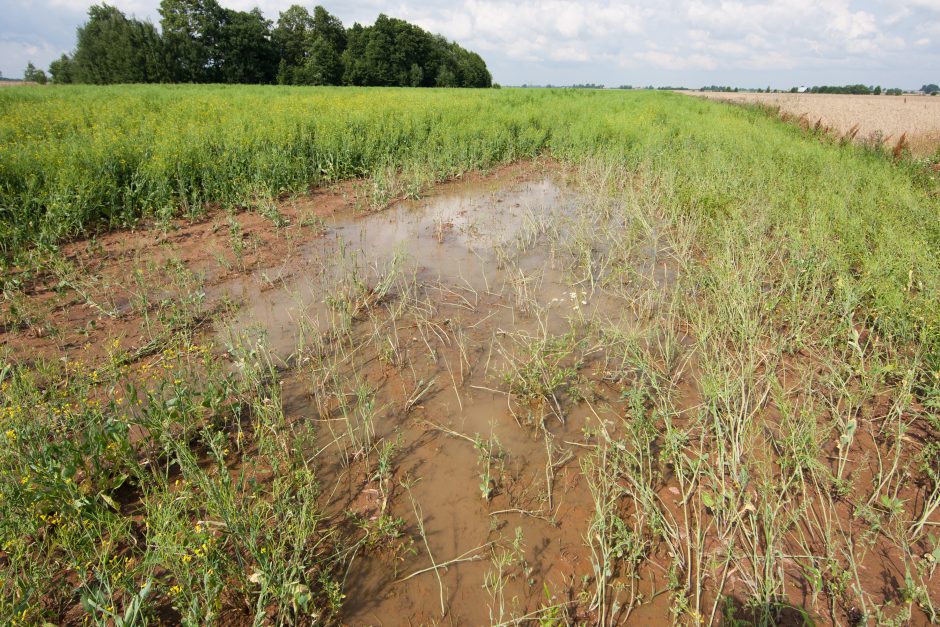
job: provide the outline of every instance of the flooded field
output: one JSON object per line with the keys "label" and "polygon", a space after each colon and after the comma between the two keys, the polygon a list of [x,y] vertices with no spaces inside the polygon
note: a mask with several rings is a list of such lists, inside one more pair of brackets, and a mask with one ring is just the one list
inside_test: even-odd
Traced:
{"label": "flooded field", "polygon": [[[521,159],[487,170],[464,168],[442,183],[428,183],[424,170],[385,168],[299,192],[202,207],[201,212],[99,231],[7,260],[0,311],[0,618],[11,624],[114,625],[719,625],[919,625],[937,621],[940,506],[940,317],[935,184],[919,169],[841,144],[807,139],[763,113],[669,94],[584,94],[631,108],[609,154]],[[533,116],[527,142],[547,129]],[[620,126],[600,122],[597,132],[610,138]],[[514,98],[541,98],[543,90],[518,90]],[[559,153],[571,147],[556,131]]]}
{"label": "flooded field", "polygon": [[[356,591],[344,614],[350,624],[382,624],[382,617],[407,616],[417,625],[448,619],[467,624],[498,624],[516,617],[552,612],[573,616],[590,611],[578,597],[598,565],[583,541],[601,496],[585,471],[598,432],[616,433],[624,401],[617,378],[606,370],[616,359],[596,337],[633,338],[644,332],[630,299],[665,291],[672,276],[668,253],[648,225],[626,227],[620,208],[569,188],[562,176],[536,176],[521,183],[499,179],[483,184],[453,185],[428,200],[397,203],[387,211],[363,216],[338,216],[325,221],[326,235],[301,249],[302,270],[283,280],[264,270],[265,280],[245,281],[234,296],[247,304],[219,333],[264,337],[277,356],[294,366],[284,383],[285,411],[291,419],[317,421],[330,509],[380,533],[392,533],[382,551],[357,556],[349,566],[347,588]],[[653,595],[655,578],[631,583],[633,596]],[[623,281],[621,292],[609,290],[610,265],[616,262]],[[626,597],[615,601],[618,617],[625,617],[633,605]],[[614,235],[637,231],[635,244]]]}

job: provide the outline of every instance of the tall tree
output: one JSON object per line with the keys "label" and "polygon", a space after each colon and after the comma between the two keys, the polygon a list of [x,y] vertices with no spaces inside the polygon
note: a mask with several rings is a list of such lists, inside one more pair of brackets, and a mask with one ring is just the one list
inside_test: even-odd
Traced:
{"label": "tall tree", "polygon": [[314,10],[312,32],[313,38],[323,38],[339,53],[344,52],[346,45],[346,30],[339,18],[332,15],[324,8],[318,5]]}
{"label": "tall tree", "polygon": [[318,37],[313,39],[306,62],[295,74],[297,84],[312,85],[338,85],[342,83],[343,73],[343,64],[342,57],[336,49],[326,38]]}
{"label": "tall tree", "polygon": [[[432,48],[429,35],[421,29],[402,20],[395,19],[381,14],[373,26],[363,28],[357,24],[347,33],[348,43],[344,59],[348,65],[344,80],[347,84],[382,86],[414,84],[415,80],[424,81],[429,72],[425,69]],[[417,66],[418,72],[412,66]]]}
{"label": "tall tree", "polygon": [[417,74],[413,69],[416,65],[420,70],[422,64],[427,65],[427,61],[433,48],[433,39],[429,33],[418,27],[402,20],[392,19],[391,23],[394,31],[394,42],[390,61],[392,68],[394,85],[403,85],[422,86],[426,72],[422,69],[420,80],[416,83]]}
{"label": "tall tree", "polygon": [[67,84],[75,82],[74,69],[74,61],[67,54],[62,54],[59,59],[50,63],[49,70],[53,84]]}
{"label": "tall tree", "polygon": [[278,84],[336,85],[342,83],[343,65],[342,55],[346,45],[346,31],[341,21],[321,6],[316,6],[312,15],[303,7],[295,5],[280,14],[273,38],[282,59],[278,69]]}
{"label": "tall tree", "polygon": [[63,55],[49,67],[54,83],[188,82],[267,83],[324,85],[488,87],[493,83],[482,57],[408,22],[381,14],[370,27],[355,24],[349,29],[320,5],[311,12],[297,4],[280,13],[276,28],[257,8],[246,12],[222,8],[216,0],[160,0],[162,34],[151,24],[128,18],[117,9],[104,3],[90,8],[88,21],[78,29],[78,44],[72,56]]}
{"label": "tall tree", "polygon": [[159,9],[164,40],[171,62],[170,71],[175,82],[215,82],[221,79],[220,67],[221,63],[219,45],[225,12],[215,0],[162,0]]}
{"label": "tall tree", "polygon": [[272,33],[272,40],[280,60],[277,79],[279,84],[291,84],[295,83],[294,72],[305,64],[308,52],[309,41],[313,28],[314,20],[305,7],[298,5],[293,5],[286,10],[280,13],[277,24]]}
{"label": "tall tree", "polygon": [[344,69],[342,56],[347,44],[346,30],[339,19],[332,15],[321,6],[315,6],[311,29],[308,35],[307,57],[301,73],[299,82],[312,85],[338,85],[342,83]]}
{"label": "tall tree", "polygon": [[465,87],[488,88],[492,86],[492,77],[486,66],[485,62],[477,53],[471,52],[461,48],[455,44],[452,44],[455,50],[457,57],[456,63],[460,80],[460,86]]}
{"label": "tall tree", "polygon": [[424,72],[420,65],[413,63],[409,70],[408,86],[415,87],[421,87],[424,82]]}
{"label": "tall tree", "polygon": [[118,9],[106,4],[91,6],[88,10],[89,20],[77,30],[77,44],[73,59],[74,64],[71,70],[72,78],[75,82],[100,84],[160,82],[168,77],[165,67],[162,42],[159,34],[152,24],[128,18]]}
{"label": "tall tree", "polygon": [[365,85],[367,70],[364,58],[364,53],[369,37],[369,30],[358,23],[354,24],[346,33],[347,39],[346,49],[343,54],[343,85]]}
{"label": "tall tree", "polygon": [[44,71],[36,68],[34,64],[30,61],[24,71],[24,81],[33,82],[43,85],[48,81]]}
{"label": "tall tree", "polygon": [[224,83],[271,83],[275,78],[277,67],[277,53],[271,38],[271,22],[265,19],[258,8],[248,12],[242,12],[225,9],[218,37],[215,56],[218,62],[219,77]]}
{"label": "tall tree", "polygon": [[447,63],[442,63],[439,68],[436,78],[435,85],[438,87],[458,87],[459,84],[457,76]]}

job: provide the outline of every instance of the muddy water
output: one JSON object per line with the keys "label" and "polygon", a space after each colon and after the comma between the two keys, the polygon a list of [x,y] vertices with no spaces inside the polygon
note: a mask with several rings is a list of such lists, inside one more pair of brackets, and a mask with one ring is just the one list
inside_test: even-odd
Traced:
{"label": "muddy water", "polygon": [[[318,455],[327,511],[365,529],[374,540],[354,553],[346,574],[343,622],[353,625],[452,624],[497,624],[558,606],[559,615],[588,620],[593,565],[587,540],[595,503],[580,467],[592,448],[591,430],[615,429],[621,409],[617,390],[604,386],[592,372],[603,358],[603,350],[576,343],[582,330],[597,323],[625,331],[635,320],[623,300],[600,288],[599,273],[605,246],[586,200],[548,177],[526,182],[451,187],[442,195],[416,202],[402,202],[381,213],[340,216],[328,222],[326,235],[303,249],[301,263],[266,269],[234,289],[232,296],[245,303],[236,319],[219,334],[262,334],[277,356],[293,364],[285,382],[285,408],[292,420],[314,421],[320,434]],[[561,361],[582,371],[578,394],[564,393],[544,404],[518,403],[509,395],[506,374],[531,361],[531,345],[557,336],[567,336],[570,354]],[[636,273],[658,284],[668,282],[669,273],[653,252],[636,262]],[[310,338],[333,332],[342,328],[340,346],[324,360],[322,345],[309,357]],[[358,390],[368,389],[367,419],[342,407]],[[394,539],[378,531],[383,520],[402,520],[401,537]],[[390,444],[385,479],[380,478],[380,451]],[[315,385],[329,369],[335,389]],[[351,313],[336,304],[351,301],[366,303]],[[571,240],[585,232],[581,246]]]}
{"label": "muddy water", "polygon": [[[548,177],[507,187],[501,182],[453,187],[441,195],[427,200],[399,202],[383,212],[335,217],[328,222],[326,236],[301,250],[302,265],[274,266],[258,271],[250,280],[226,286],[231,296],[244,304],[233,328],[240,331],[251,328],[265,333],[269,347],[284,358],[296,350],[300,328],[326,332],[338,322],[329,299],[339,297],[358,281],[373,287],[393,266],[425,285],[443,285],[461,295],[488,293],[515,299],[533,299],[562,315],[586,315],[601,309],[616,316],[617,308],[610,300],[596,301],[597,288],[586,281],[574,283],[564,275],[564,263],[556,258],[556,249],[538,238],[548,228],[556,227],[575,215],[580,198]],[[644,260],[646,271],[659,283],[668,279],[666,264]],[[516,252],[508,268],[505,256]]]}

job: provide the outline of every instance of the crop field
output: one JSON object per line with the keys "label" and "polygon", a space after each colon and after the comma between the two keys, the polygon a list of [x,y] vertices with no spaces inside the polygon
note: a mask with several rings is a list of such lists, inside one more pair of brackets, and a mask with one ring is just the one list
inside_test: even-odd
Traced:
{"label": "crop field", "polygon": [[14,625],[388,625],[397,624],[506,625],[916,625],[940,621],[940,184],[936,171],[880,145],[858,145],[788,123],[762,111],[664,92],[138,86],[25,88],[0,92],[0,623]]}
{"label": "crop field", "polygon": [[882,142],[895,146],[903,135],[908,146],[915,156],[930,157],[940,155],[940,99],[929,97],[925,95],[880,96],[826,94],[691,92],[695,95],[711,99],[742,104],[756,104],[775,107],[795,118],[801,118],[809,125],[821,124],[841,136],[849,136],[860,142]]}

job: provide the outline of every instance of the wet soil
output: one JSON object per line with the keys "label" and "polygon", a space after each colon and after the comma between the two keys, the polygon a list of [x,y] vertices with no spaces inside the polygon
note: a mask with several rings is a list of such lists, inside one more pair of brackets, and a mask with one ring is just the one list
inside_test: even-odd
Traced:
{"label": "wet soil", "polygon": [[[63,244],[56,254],[44,257],[37,265],[11,269],[5,278],[10,288],[0,304],[0,342],[12,360],[29,363],[42,359],[58,359],[63,352],[79,352],[90,366],[106,358],[111,339],[119,339],[121,349],[132,350],[159,336],[164,325],[156,314],[161,305],[193,293],[201,296],[200,309],[218,314],[230,306],[219,297],[240,290],[247,277],[261,269],[285,273],[303,261],[297,249],[324,236],[324,219],[335,214],[358,215],[375,211],[367,196],[367,182],[355,180],[313,190],[309,195],[281,199],[276,206],[283,226],[278,227],[260,211],[209,207],[194,219],[179,218],[166,223],[142,222],[137,228],[109,231]],[[558,170],[553,161],[515,163],[486,172],[472,172],[428,192],[435,195],[457,185],[528,179],[534,171]]]}
{"label": "wet soil", "polygon": [[[234,343],[264,344],[278,360],[287,420],[317,424],[318,439],[308,456],[318,465],[325,513],[364,538],[347,563],[342,622],[350,625],[499,624],[523,617],[581,624],[600,620],[593,594],[598,575],[592,523],[599,510],[590,477],[602,433],[618,442],[629,414],[630,378],[620,373],[599,335],[648,339],[671,330],[689,361],[675,380],[675,424],[681,427],[702,406],[694,339],[680,329],[671,329],[645,296],[674,290],[678,272],[670,251],[648,226],[640,237],[624,215],[601,204],[556,164],[526,163],[443,185],[421,200],[401,200],[379,212],[363,211],[355,182],[278,205],[287,225],[277,228],[259,212],[215,213],[200,223],[177,223],[170,229],[114,233],[63,248],[69,266],[25,278],[18,313],[6,302],[1,339],[11,359],[27,361],[78,353],[91,364],[108,358],[113,337],[121,349],[134,354],[176,323],[161,304],[200,295],[190,309],[175,312],[193,325],[193,340],[213,345],[221,355]],[[616,569],[608,577],[615,594],[606,611],[607,623],[672,624],[668,550],[658,545],[650,548],[636,578]],[[819,623],[850,623],[852,608],[808,597],[804,572],[797,560],[778,555],[788,585],[778,613],[778,624],[802,624],[803,615],[786,607],[834,607]],[[860,588],[900,601],[904,575],[896,547],[877,539],[860,566]],[[746,563],[735,564],[724,572],[718,563],[692,564],[704,573],[703,607],[710,608],[718,580],[740,619],[756,614],[748,599]],[[678,482],[667,469],[654,485],[662,509],[676,522],[688,513]],[[886,444],[860,430],[857,446],[867,453],[845,469],[847,475],[871,478]],[[766,424],[767,438],[747,454],[773,460],[772,440],[785,436],[779,412],[769,401],[754,414]],[[846,536],[862,538],[867,527],[848,498],[833,509]],[[780,366],[781,383],[799,379],[813,357],[799,355]],[[890,402],[865,407],[865,425],[887,420]],[[638,239],[628,254],[611,251],[622,232]],[[635,506],[625,500],[604,504],[627,518]],[[699,529],[711,529],[712,512],[698,508]],[[706,554],[722,554],[721,539],[707,537]],[[921,498],[913,486],[898,494],[905,501]],[[694,531],[686,524],[679,534],[686,541]],[[936,434],[917,432],[925,442]]]}
{"label": "wet soil", "polygon": [[[303,270],[279,276],[268,290],[260,276],[273,272],[267,268],[238,286],[233,297],[247,303],[219,333],[265,339],[279,357],[295,365],[286,387],[289,416],[323,421],[323,480],[332,498],[329,509],[356,517],[365,526],[387,519],[404,521],[407,542],[395,550],[365,552],[352,560],[347,577],[344,620],[351,624],[428,624],[446,619],[463,624],[494,624],[557,604],[573,617],[586,610],[576,597],[593,572],[584,537],[595,506],[580,469],[581,458],[591,451],[585,433],[595,421],[616,422],[616,390],[586,381],[579,393],[592,401],[573,403],[563,393],[550,411],[513,402],[502,377],[538,338],[572,332],[601,317],[627,327],[633,316],[606,292],[572,281],[561,253],[550,244],[547,231],[574,217],[580,198],[545,174],[523,181],[496,180],[450,187],[429,200],[397,203],[383,213],[355,216],[336,215],[326,220],[326,236],[302,249]],[[376,462],[376,452],[357,446],[365,427],[343,418],[335,403],[325,411],[308,384],[324,371],[302,330],[319,336],[338,327],[345,329],[348,348],[336,366],[340,380],[365,382],[371,393],[370,441],[393,443],[392,474],[383,481],[367,475]],[[380,299],[344,323],[335,303],[356,298],[353,291],[374,295],[386,283]],[[581,371],[598,365],[599,351],[575,350]],[[433,565],[462,560],[434,572]],[[404,581],[396,581],[426,568],[433,568]]]}
{"label": "wet soil", "polygon": [[[666,321],[636,302],[651,291],[661,297],[673,289],[678,269],[653,227],[623,256],[610,239],[633,228],[619,212],[603,207],[557,170],[449,186],[427,200],[398,202],[380,214],[333,215],[325,220],[323,237],[299,248],[295,263],[260,269],[243,282],[229,283],[229,297],[245,305],[218,330],[219,342],[262,339],[289,368],[285,408],[292,419],[320,422],[319,461],[330,513],[346,516],[375,537],[376,545],[355,555],[346,574],[343,621],[349,624],[499,624],[521,617],[560,616],[572,622],[598,623],[601,616],[592,596],[599,571],[592,536],[599,501],[586,470],[596,457],[601,431],[613,442],[622,437],[630,382],[612,375],[605,344],[593,342],[604,332],[647,337]],[[608,583],[616,593],[604,612],[609,623],[672,624],[671,599],[665,592],[672,558],[662,546],[652,548],[636,575],[614,569]],[[779,555],[787,592],[771,611],[742,601],[732,613],[741,618],[775,615],[777,624],[802,624],[805,615],[795,609],[813,605],[799,560]],[[858,566],[863,590],[881,590],[885,601],[901,601],[901,555],[889,542],[876,538]],[[744,563],[725,570],[708,558],[691,566],[704,574],[701,607],[710,608],[715,599],[715,582],[725,579],[723,612],[750,595]],[[702,405],[692,337],[675,334],[690,362],[676,382],[675,423],[681,427]],[[669,467],[656,487],[662,508],[673,521],[689,520],[689,505]],[[533,399],[517,389],[521,378],[550,377],[546,364],[570,371],[554,393]],[[697,524],[679,531],[680,538],[703,532],[704,555],[721,555],[724,541],[709,534],[715,513],[698,505]],[[871,538],[852,498],[837,503],[834,510],[849,537]],[[878,444],[859,435],[857,446],[870,452],[844,469],[856,482],[874,476]],[[853,607],[837,597],[820,621],[850,621]],[[757,441],[749,454],[779,471],[771,446]],[[777,409],[769,401],[754,414],[772,430],[780,427]],[[873,403],[862,411],[869,421],[885,420],[889,405]],[[634,513],[627,502],[606,503],[626,517]],[[397,534],[382,531],[390,520],[404,524]],[[342,382],[337,390],[321,384],[325,377]],[[917,490],[906,487],[901,498],[917,500]],[[784,542],[790,555],[799,555],[801,546]],[[388,458],[382,462],[378,451],[388,444]],[[361,390],[368,390],[365,416]],[[755,492],[743,500],[760,502]]]}

